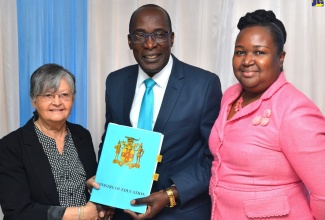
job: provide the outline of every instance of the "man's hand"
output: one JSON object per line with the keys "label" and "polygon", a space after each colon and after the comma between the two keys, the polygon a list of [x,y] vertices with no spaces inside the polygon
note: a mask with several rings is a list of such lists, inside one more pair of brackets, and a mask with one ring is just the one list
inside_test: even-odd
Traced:
{"label": "man's hand", "polygon": [[148,219],[152,218],[163,209],[170,203],[169,198],[167,194],[164,190],[161,190],[161,191],[151,194],[147,197],[139,198],[131,201],[131,204],[134,205],[146,204],[147,205],[147,209],[145,214],[138,214],[133,212],[129,210],[124,210],[126,214],[127,212],[133,219],[138,220]]}

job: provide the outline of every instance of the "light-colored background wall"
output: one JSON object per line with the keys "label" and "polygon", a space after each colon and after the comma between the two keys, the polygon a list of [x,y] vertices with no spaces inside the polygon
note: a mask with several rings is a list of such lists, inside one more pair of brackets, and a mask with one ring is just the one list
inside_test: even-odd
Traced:
{"label": "light-colored background wall", "polygon": [[286,56],[284,67],[286,78],[316,103],[324,114],[325,110],[325,61],[325,54],[322,48],[325,48],[325,8],[319,8],[311,7],[311,1],[301,0],[292,1],[276,0],[265,0],[261,1],[251,0],[190,0],[132,1],[128,0],[112,1],[94,1],[89,10],[89,26],[96,26],[95,31],[89,33],[89,75],[98,77],[89,77],[90,81],[88,95],[94,99],[89,107],[89,117],[88,126],[92,133],[95,145],[98,146],[103,129],[105,111],[104,94],[104,83],[107,76],[110,72],[127,65],[135,63],[132,53],[128,47],[127,40],[129,17],[136,8],[147,3],[156,3],[165,8],[171,16],[173,29],[175,33],[175,41],[172,51],[177,57],[184,61],[211,71],[220,75],[223,91],[236,82],[232,72],[231,63],[235,39],[238,32],[236,25],[240,17],[257,9],[273,10],[279,19],[283,21],[287,31],[287,43],[285,44]]}

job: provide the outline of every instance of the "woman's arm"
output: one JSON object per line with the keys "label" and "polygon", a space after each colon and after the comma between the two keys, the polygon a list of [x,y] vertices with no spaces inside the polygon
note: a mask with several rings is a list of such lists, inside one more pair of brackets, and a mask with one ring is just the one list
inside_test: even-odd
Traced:
{"label": "woman's arm", "polygon": [[[0,140],[0,202],[2,210],[6,219],[36,219],[47,219],[47,215],[50,204],[42,203],[33,201],[33,196],[30,187],[30,183],[28,180],[28,172],[30,167],[26,168],[25,163],[26,161],[28,163],[30,159],[24,155],[23,147],[33,147],[23,145],[23,139],[20,130],[18,130],[8,135]],[[45,198],[42,193],[42,189],[39,189],[40,195],[39,197]],[[34,186],[36,191],[38,186]]]}
{"label": "woman's arm", "polygon": [[304,99],[298,99],[298,97],[286,99],[291,101],[286,113],[282,120],[280,132],[280,140],[282,145],[282,149],[293,168],[302,181],[306,186],[310,193],[310,205],[311,211],[315,219],[325,219],[325,177],[324,173],[325,167],[325,118],[319,110],[310,100]]}

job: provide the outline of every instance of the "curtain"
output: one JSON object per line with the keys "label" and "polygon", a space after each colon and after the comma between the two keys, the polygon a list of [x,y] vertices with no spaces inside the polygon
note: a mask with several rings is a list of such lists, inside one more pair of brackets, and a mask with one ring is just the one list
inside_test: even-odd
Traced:
{"label": "curtain", "polygon": [[40,66],[46,63],[56,63],[64,67],[73,73],[76,77],[76,84],[77,92],[75,98],[75,103],[68,120],[74,122],[87,126],[87,33],[87,1],[85,0],[23,0],[17,0],[18,28],[19,71],[20,105],[20,125],[24,125],[32,115],[34,110],[30,101],[29,92],[30,87],[29,82],[31,74]]}
{"label": "curtain", "polygon": [[238,33],[236,26],[240,17],[257,9],[273,10],[279,19],[283,21],[288,33],[285,49],[287,53],[284,64],[285,75],[289,81],[316,103],[323,113],[325,113],[325,88],[323,84],[325,80],[325,56],[323,51],[325,35],[325,7],[313,7],[311,1],[301,0],[294,1],[272,0],[257,1],[253,0],[244,0],[240,1],[230,0],[204,0],[200,1],[192,0],[87,0],[0,0],[0,86],[0,114],[1,118],[0,137],[1,137],[23,125],[32,115],[33,110],[29,98],[29,77],[36,68],[45,63],[54,62],[62,65],[76,75],[77,83],[77,95],[72,113],[69,121],[83,125],[90,130],[96,150],[104,129],[105,115],[105,79],[110,72],[135,63],[132,53],[128,47],[127,40],[129,19],[133,11],[143,4],[152,3],[160,5],[169,12],[175,37],[172,53],[183,61],[208,70],[220,76],[223,91],[237,81],[232,72],[232,66],[231,61],[235,39]]}
{"label": "curtain", "polygon": [[172,22],[172,27],[175,34],[175,41],[171,52],[183,61],[208,70],[216,74],[220,77],[223,91],[236,82],[232,69],[232,58],[236,36],[239,32],[236,26],[239,19],[247,13],[259,9],[273,10],[276,15],[285,25],[287,32],[287,41],[285,45],[286,56],[284,64],[284,70],[288,81],[292,83],[312,100],[325,114],[325,89],[323,85],[325,81],[325,54],[322,48],[325,48],[325,7],[312,7],[311,1],[301,0],[294,1],[272,0],[257,1],[253,0],[204,0],[200,1],[190,0],[155,0],[151,1],[143,0],[117,0],[113,1],[98,0],[89,2],[88,35],[88,71],[89,75],[94,77],[89,77],[89,84],[88,97],[92,97],[89,102],[88,127],[91,131],[95,146],[97,148],[104,128],[105,116],[105,79],[110,72],[131,64],[135,63],[132,53],[128,47],[127,39],[129,19],[133,11],[143,4],[153,3],[162,6],[170,15]]}
{"label": "curtain", "polygon": [[19,126],[19,88],[18,65],[18,53],[17,49],[18,45],[17,30],[17,24],[16,1],[4,1],[0,0],[0,69],[0,122],[0,138],[4,135],[18,128]]}

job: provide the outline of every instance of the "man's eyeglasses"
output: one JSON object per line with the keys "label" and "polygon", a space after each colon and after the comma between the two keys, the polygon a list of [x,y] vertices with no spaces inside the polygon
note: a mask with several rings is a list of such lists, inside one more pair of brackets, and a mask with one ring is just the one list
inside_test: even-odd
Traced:
{"label": "man's eyeglasses", "polygon": [[141,44],[145,43],[149,36],[157,43],[162,43],[166,41],[168,37],[169,33],[171,33],[171,31],[157,31],[153,33],[136,32],[132,34],[130,34],[131,38],[133,43],[137,44]]}
{"label": "man's eyeglasses", "polygon": [[47,102],[52,101],[54,100],[56,96],[58,96],[60,100],[67,101],[71,101],[73,96],[72,93],[62,92],[64,93],[56,94],[47,93],[43,95],[37,95],[41,97],[41,100]]}

